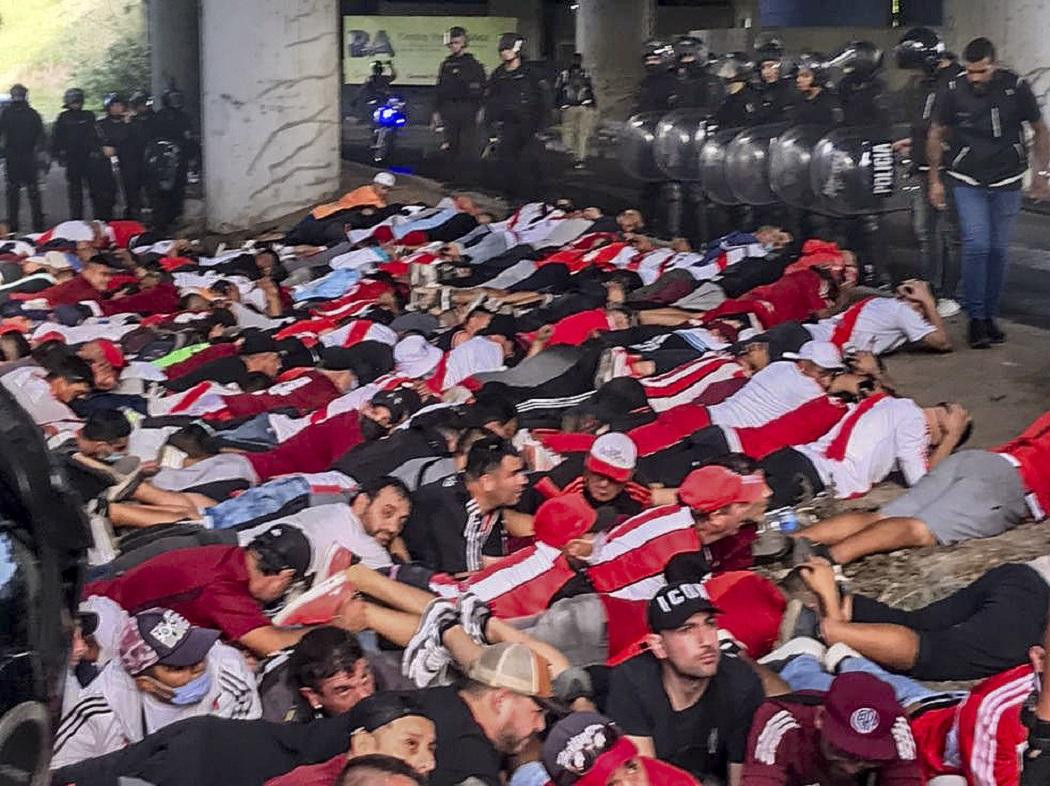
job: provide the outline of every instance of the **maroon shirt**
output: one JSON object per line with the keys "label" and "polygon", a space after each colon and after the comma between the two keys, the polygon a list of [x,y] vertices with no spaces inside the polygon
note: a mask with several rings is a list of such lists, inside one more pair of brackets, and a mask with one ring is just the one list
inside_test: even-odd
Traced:
{"label": "maroon shirt", "polygon": [[25,295],[18,299],[33,299],[42,298],[47,300],[51,307],[74,304],[84,301],[100,301],[104,295],[96,289],[80,274],[67,281],[53,286],[35,293]]}
{"label": "maroon shirt", "polygon": [[271,625],[258,602],[249,592],[244,549],[235,546],[214,545],[177,550],[155,556],[114,579],[92,582],[85,586],[82,596],[99,595],[110,598],[130,614],[154,607],[169,608],[181,614],[194,625],[220,630],[226,640],[235,641],[253,630]]}
{"label": "maroon shirt", "polygon": [[225,415],[235,418],[242,418],[279,410],[293,410],[300,416],[322,408],[341,394],[328,377],[318,372],[308,372],[302,376],[274,387],[280,391],[283,386],[286,391],[277,393],[265,392],[242,394],[223,397]]}
{"label": "maroon shirt", "polygon": [[260,482],[281,474],[322,472],[329,469],[338,458],[363,441],[358,421],[359,414],[355,409],[334,416],[322,422],[307,427],[272,450],[261,453],[244,454],[256,473]]}

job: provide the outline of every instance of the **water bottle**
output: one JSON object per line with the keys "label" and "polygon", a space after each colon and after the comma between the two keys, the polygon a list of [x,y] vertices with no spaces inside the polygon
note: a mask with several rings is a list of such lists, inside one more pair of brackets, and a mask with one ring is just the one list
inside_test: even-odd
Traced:
{"label": "water bottle", "polygon": [[801,527],[801,522],[795,510],[791,507],[785,507],[776,510],[767,512],[765,517],[767,528],[771,530],[775,530],[786,534],[790,534],[798,531]]}

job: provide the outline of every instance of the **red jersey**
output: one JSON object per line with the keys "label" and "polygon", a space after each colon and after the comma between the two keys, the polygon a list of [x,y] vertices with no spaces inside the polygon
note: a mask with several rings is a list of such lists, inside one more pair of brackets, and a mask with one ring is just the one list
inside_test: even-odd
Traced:
{"label": "red jersey", "polygon": [[1039,418],[1018,437],[990,451],[1006,456],[1017,467],[1028,494],[1028,501],[1034,517],[1038,519],[1044,518],[1050,510],[1050,413],[1046,413]]}
{"label": "red jersey", "polygon": [[463,585],[463,590],[468,591],[483,600],[498,618],[512,618],[534,615],[546,610],[559,590],[577,575],[559,549],[542,542],[537,542],[502,559],[470,577]]}
{"label": "red jersey", "polygon": [[764,328],[768,329],[787,321],[804,321],[829,307],[827,282],[813,270],[805,269],[786,275],[772,284],[757,287],[741,297],[728,300],[704,315],[705,321],[732,314],[749,313],[756,315]]}
{"label": "red jersey", "polygon": [[[643,756],[638,756],[637,759],[641,764],[647,775],[650,786],[702,786],[690,773],[663,761]],[[263,786],[293,786],[290,782],[279,784],[279,779],[273,779]],[[301,786],[299,781],[295,781],[294,786]],[[547,786],[554,786],[548,780]]]}
{"label": "red jersey", "polygon": [[213,419],[221,417],[243,418],[278,410],[292,410],[301,415],[319,409],[342,394],[326,375],[313,371],[309,371],[295,379],[275,385],[264,391],[223,397],[224,410],[220,413],[212,413],[206,416]]}
{"label": "red jersey", "polygon": [[639,380],[645,389],[646,395],[655,411],[662,412],[681,404],[693,403],[715,384],[729,380],[746,379],[746,371],[736,358],[725,356],[705,356],[664,373]]}
{"label": "red jersey", "polygon": [[731,451],[743,453],[757,460],[786,447],[805,444],[816,441],[832,428],[845,416],[850,409],[839,400],[824,396],[814,399],[787,413],[761,426],[753,427],[722,427]]}
{"label": "red jersey", "polygon": [[[553,333],[545,346],[566,345],[578,346],[599,332],[605,332],[610,330],[608,319],[604,309],[599,308],[580,312],[561,319],[553,325]],[[525,335],[530,341],[535,334],[530,333]]]}
{"label": "red jersey", "polygon": [[[767,700],[755,714],[743,770],[743,782],[749,786],[856,786],[857,778],[837,778],[827,773],[827,765],[821,751],[819,730],[816,724],[822,693],[801,692],[790,696]],[[882,786],[920,786],[924,782],[916,755],[916,746],[906,719],[902,714],[893,729],[899,757],[878,767],[878,783]]]}
{"label": "red jersey", "polygon": [[299,432],[270,451],[244,454],[256,473],[260,482],[281,474],[322,472],[330,468],[335,460],[363,441],[359,423],[359,414],[357,410],[350,410],[304,428]]}

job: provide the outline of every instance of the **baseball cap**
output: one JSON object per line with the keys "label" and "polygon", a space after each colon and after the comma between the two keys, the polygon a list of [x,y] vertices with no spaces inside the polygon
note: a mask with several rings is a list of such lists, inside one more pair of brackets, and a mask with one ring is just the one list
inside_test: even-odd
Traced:
{"label": "baseball cap", "polygon": [[128,619],[121,634],[119,646],[119,656],[128,674],[134,676],[157,664],[174,667],[186,667],[202,662],[220,635],[219,631],[192,625],[186,618],[171,609],[151,608],[135,615]]}
{"label": "baseball cap", "polygon": [[96,342],[100,349],[106,361],[116,369],[123,368],[128,364],[121,349],[113,342],[107,339],[98,339]]}
{"label": "baseball cap", "polygon": [[678,499],[694,511],[707,513],[716,511],[734,503],[755,503],[765,496],[767,488],[764,478],[761,474],[740,475],[725,467],[714,465],[710,465],[695,470],[686,476],[679,488]]}
{"label": "baseball cap", "polygon": [[391,425],[396,425],[400,423],[407,417],[419,410],[422,405],[420,397],[413,389],[406,387],[400,387],[393,390],[378,392],[371,400],[372,406],[381,406],[387,408],[390,412]]}
{"label": "baseball cap", "polygon": [[241,355],[248,355],[272,352],[279,352],[279,347],[272,337],[263,333],[253,332],[246,335],[240,351]]}
{"label": "baseball cap", "polygon": [[555,786],[604,786],[612,772],[638,754],[637,748],[609,718],[593,712],[575,712],[562,719],[552,727],[542,747],[541,757],[544,767]]}
{"label": "baseball cap", "polygon": [[808,360],[825,369],[832,370],[840,370],[845,368],[839,347],[831,342],[817,341],[808,341],[801,346],[798,352],[783,352],[782,357],[789,360]]}
{"label": "baseball cap", "polygon": [[248,548],[257,552],[261,557],[264,569],[275,572],[290,568],[294,570],[296,579],[300,579],[304,577],[310,565],[312,553],[309,541],[300,529],[286,525],[276,524],[257,536],[248,544]]}
{"label": "baseball cap", "polygon": [[539,506],[534,518],[534,532],[537,540],[557,548],[563,548],[566,544],[590,531],[597,520],[597,512],[589,505],[581,494],[567,494],[549,499]]}
{"label": "baseball cap", "polygon": [[69,270],[74,268],[69,258],[65,253],[54,250],[46,252],[43,256],[42,260],[37,260],[47,267],[54,270]]}
{"label": "baseball cap", "polygon": [[395,186],[396,181],[394,175],[389,172],[378,172],[373,178],[373,183],[391,188]]}
{"label": "baseball cap", "polygon": [[518,694],[534,698],[547,700],[552,698],[552,689],[548,662],[523,644],[512,642],[502,642],[483,647],[480,656],[473,661],[467,671],[468,678],[489,687],[506,689]]}
{"label": "baseball cap", "polygon": [[900,739],[910,739],[909,725],[891,687],[873,675],[861,672],[850,672],[835,677],[824,699],[825,719],[822,733],[826,741],[834,747],[863,761],[887,761],[899,757]]}
{"label": "baseball cap", "polygon": [[408,335],[394,346],[393,356],[397,373],[415,379],[423,378],[437,366],[443,356],[440,349],[429,343],[422,335]]}
{"label": "baseball cap", "polygon": [[653,633],[680,628],[691,617],[698,613],[720,613],[720,609],[712,603],[705,587],[701,583],[680,582],[663,586],[649,602],[647,609],[647,621],[650,629]]}
{"label": "baseball cap", "polygon": [[609,478],[619,483],[624,483],[629,480],[637,464],[637,448],[633,440],[626,433],[610,432],[600,436],[594,443],[584,462],[585,468],[595,473]]}

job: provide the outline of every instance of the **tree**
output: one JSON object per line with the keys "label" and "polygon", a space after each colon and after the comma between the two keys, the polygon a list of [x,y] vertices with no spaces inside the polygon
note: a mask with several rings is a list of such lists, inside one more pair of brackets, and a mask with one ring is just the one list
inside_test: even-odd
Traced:
{"label": "tree", "polygon": [[87,105],[100,105],[105,95],[111,92],[119,92],[127,94],[138,89],[148,89],[151,80],[148,48],[138,35],[130,35],[109,46],[101,59],[76,73],[76,80],[83,88],[87,96]]}

